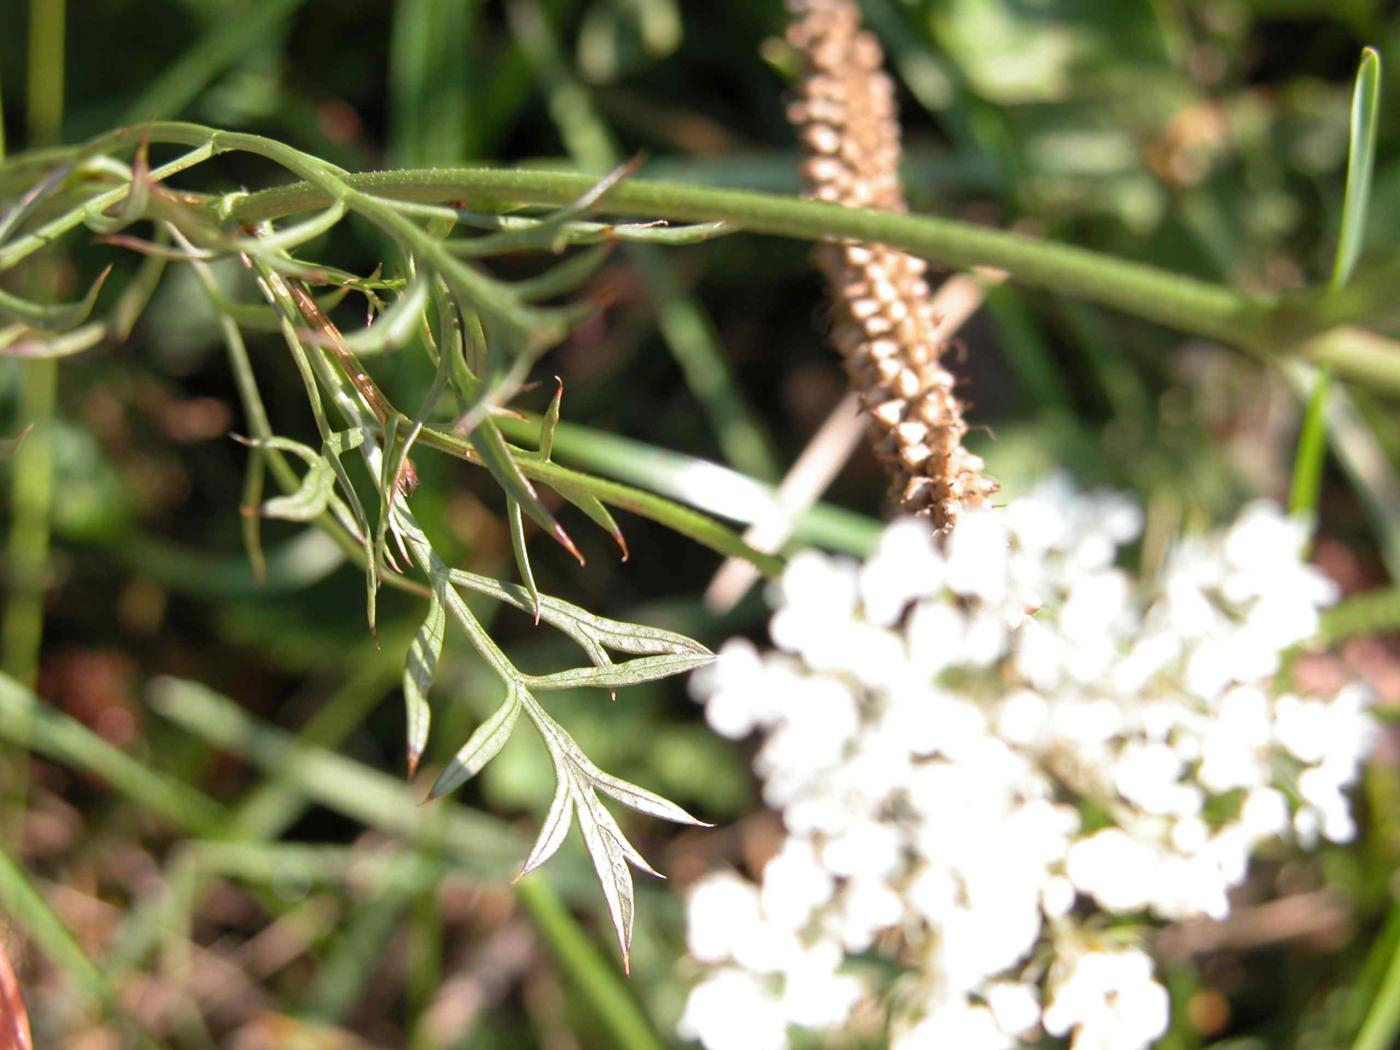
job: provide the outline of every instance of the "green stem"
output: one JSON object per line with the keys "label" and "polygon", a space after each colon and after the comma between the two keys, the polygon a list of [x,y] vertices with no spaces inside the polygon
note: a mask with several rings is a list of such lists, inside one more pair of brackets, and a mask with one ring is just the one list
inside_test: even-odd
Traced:
{"label": "green stem", "polygon": [[549,945],[561,967],[577,984],[612,1035],[610,1044],[626,1050],[659,1050],[662,1046],[641,1009],[607,962],[578,925],[552,886],[538,872],[515,884],[518,898]]}
{"label": "green stem", "polygon": [[64,106],[65,50],[66,0],[31,0],[29,16],[27,95],[27,119],[30,147],[47,146],[58,141]]}
{"label": "green stem", "polygon": [[[606,196],[604,210],[614,213],[690,222],[728,221],[752,232],[812,240],[833,237],[883,243],[952,267],[988,266],[1005,270],[1023,283],[1063,292],[1185,330],[1252,347],[1263,344],[1263,321],[1270,303],[1189,277],[1069,245],[1062,245],[949,219],[866,210],[757,192],[696,187],[635,179],[622,182]],[[384,197],[430,204],[468,197],[477,203],[563,205],[576,200],[594,184],[592,176],[568,173],[463,168],[351,174],[344,179],[354,189]],[[251,223],[325,206],[330,200],[312,185],[303,183],[249,195],[233,204],[232,217],[238,222]]]}
{"label": "green stem", "polygon": [[[1185,331],[1215,338],[1260,355],[1298,350],[1314,363],[1393,391],[1400,391],[1400,353],[1354,332],[1328,332],[1328,338],[1304,340],[1346,320],[1373,299],[1375,289],[1342,302],[1311,294],[1253,297],[1181,274],[1087,250],[948,219],[857,209],[765,193],[627,180],[610,190],[598,211],[687,222],[723,222],[754,232],[808,240],[843,238],[887,244],[953,268],[988,266],[1003,269],[1018,281],[1105,305]],[[462,168],[352,174],[270,139],[182,123],[164,122],[116,130],[77,147],[32,153],[0,167],[0,181],[6,186],[24,185],[61,163],[73,163],[148,141],[204,147],[210,154],[238,149],[266,157],[307,181],[224,200],[227,219],[249,225],[342,202],[420,252],[467,294],[491,302],[485,279],[395,209],[394,202],[440,203],[470,200],[476,208],[526,204],[562,206],[574,202],[596,184],[592,176],[569,173]],[[82,224],[82,214],[68,215],[0,249],[0,269],[8,268],[52,237]],[[501,304],[498,320],[518,330],[530,319],[514,304]],[[128,189],[124,186],[93,199],[119,201]]]}
{"label": "green stem", "polygon": [[1395,1038],[1400,1029],[1400,948],[1391,957],[1383,980],[1363,1026],[1353,1046],[1353,1050],[1385,1050],[1395,1045]]}
{"label": "green stem", "polygon": [[[21,371],[20,423],[34,428],[15,454],[10,495],[11,524],[7,552],[9,589],[0,636],[3,640],[3,670],[23,683],[32,685],[37,675],[50,537],[50,511],[53,487],[53,444],[52,421],[57,393],[57,362],[51,359],[28,362]],[[27,96],[27,123],[31,146],[46,146],[57,139],[63,114],[66,0],[30,0]]]}
{"label": "green stem", "polygon": [[[1182,329],[1250,347],[1263,347],[1269,334],[1265,322],[1272,302],[1151,266],[949,219],[858,209],[766,193],[679,185],[635,179],[619,183],[606,195],[606,210],[614,213],[692,222],[727,221],[751,231],[810,240],[837,237],[884,243],[953,267],[989,266],[1005,269],[1020,281],[1098,302]],[[57,164],[77,161],[141,142],[209,145],[213,152],[243,150],[267,157],[307,180],[231,200],[228,217],[245,226],[327,206],[345,195],[328,185],[324,174],[335,174],[347,189],[376,197],[432,204],[470,198],[475,204],[571,204],[595,185],[593,176],[573,173],[469,168],[346,173],[270,139],[177,122],[160,122],[112,131],[78,147],[32,153],[6,164],[6,177],[37,176]],[[12,265],[25,239],[18,239],[0,257],[0,267]]]}
{"label": "green stem", "polygon": [[10,590],[5,604],[3,628],[3,671],[24,684],[32,686],[37,678],[50,545],[50,515],[53,487],[53,417],[57,394],[57,362],[51,359],[28,362],[22,368],[19,415],[22,425],[33,427],[13,458],[10,497],[11,522],[6,553]]}

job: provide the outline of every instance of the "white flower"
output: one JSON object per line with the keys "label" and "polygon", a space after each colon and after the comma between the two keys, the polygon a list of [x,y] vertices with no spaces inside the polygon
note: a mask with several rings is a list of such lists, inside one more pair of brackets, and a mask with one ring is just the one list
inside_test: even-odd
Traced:
{"label": "white flower", "polygon": [[1010,982],[991,982],[984,990],[983,994],[1000,1029],[1008,1036],[1019,1036],[1029,1033],[1040,1021],[1041,1010],[1038,991],[1033,985]]}
{"label": "white flower", "polygon": [[1008,1050],[1015,1044],[999,1026],[993,1012],[986,1007],[970,1005],[962,1001],[954,1000],[933,1008],[923,1020],[896,1040],[893,1045],[893,1050],[997,1050]]}
{"label": "white flower", "polygon": [[777,607],[769,630],[779,652],[731,641],[693,683],[711,725],[730,738],[761,733],[755,764],[767,804],[780,811],[789,835],[755,886],[734,875],[711,876],[697,884],[687,905],[690,957],[708,969],[689,1000],[681,1031],[713,1050],[786,1045],[788,1026],[829,1030],[845,1023],[861,998],[880,995],[841,970],[850,954],[897,951],[901,993],[885,1001],[888,1039],[896,1048],[1000,1048],[1065,1035],[1078,1050],[1145,1047],[1167,1028],[1167,998],[1143,952],[1093,942],[1104,915],[1177,920],[1228,915],[1230,891],[1245,879],[1252,850],[1290,833],[1302,843],[1349,840],[1357,832],[1346,797],[1377,734],[1365,689],[1350,686],[1332,700],[1276,694],[1271,678],[1287,649],[1311,634],[1336,588],[1303,561],[1304,527],[1266,504],[1250,505],[1228,531],[1178,542],[1157,581],[1138,582],[1114,563],[1143,525],[1136,506],[1112,494],[1081,494],[1059,475],[1004,510],[966,514],[939,550],[922,523],[893,524],[863,567],[808,552],[794,559],[771,596]]}
{"label": "white flower", "polygon": [[1055,985],[1053,995],[1044,1012],[1043,1023],[1047,1033],[1062,1037],[1074,1029],[1073,1050],[1134,1050],[1148,1046],[1168,1029],[1169,1005],[1166,990],[1152,979],[1152,961],[1136,948],[1111,951],[1085,951],[1075,959],[1067,977]]}
{"label": "white flower", "polygon": [[834,878],[819,861],[816,850],[809,840],[793,836],[787,839],[782,847],[763,869],[761,899],[765,917],[786,929],[797,930],[809,923],[814,911],[830,901],[835,890]]}
{"label": "white flower", "polygon": [[1152,900],[1160,859],[1158,851],[1118,828],[1111,826],[1077,842],[1070,848],[1066,863],[1066,873],[1079,891],[1093,897],[1102,907],[1112,912],[1130,912],[1146,908]]}
{"label": "white flower", "polygon": [[824,941],[798,956],[786,970],[782,1007],[790,1024],[813,1029],[830,1029],[843,1024],[861,996],[862,989],[859,981],[853,977],[836,973],[844,957],[838,946]]}
{"label": "white flower", "polygon": [[777,713],[772,704],[765,704],[759,698],[771,695],[764,681],[770,672],[751,641],[736,638],[725,642],[718,652],[714,662],[698,670],[691,678],[690,689],[693,696],[705,703],[707,720],[716,733],[731,739],[742,738],[771,719]]}
{"label": "white flower", "polygon": [[1215,716],[1207,726],[1201,741],[1201,763],[1198,776],[1203,785],[1212,791],[1224,792],[1234,788],[1251,788],[1263,785],[1269,774],[1265,750],[1272,737],[1270,703],[1261,691],[1252,687],[1239,687],[1232,690],[1220,700]]}
{"label": "white flower", "polygon": [[742,970],[726,967],[710,973],[691,990],[677,1030],[683,1038],[699,1040],[706,1050],[784,1050],[788,1046],[787,1019],[780,1000],[763,981]]}
{"label": "white flower", "polygon": [[948,538],[946,574],[947,585],[956,593],[980,598],[989,604],[999,603],[1006,595],[1009,535],[1003,518],[994,512],[983,510],[968,512],[961,517]]}
{"label": "white flower", "polygon": [[943,585],[945,564],[942,556],[936,549],[926,522],[915,518],[903,518],[886,528],[872,558],[862,567],[859,577],[860,596],[867,620],[877,626],[886,627],[895,624],[910,603],[936,594]]}
{"label": "white flower", "polygon": [[744,934],[744,930],[760,921],[758,894],[751,884],[734,874],[724,873],[708,876],[695,884],[690,892],[687,903],[687,943],[691,955],[699,961],[713,963],[727,961],[733,957],[735,945]]}

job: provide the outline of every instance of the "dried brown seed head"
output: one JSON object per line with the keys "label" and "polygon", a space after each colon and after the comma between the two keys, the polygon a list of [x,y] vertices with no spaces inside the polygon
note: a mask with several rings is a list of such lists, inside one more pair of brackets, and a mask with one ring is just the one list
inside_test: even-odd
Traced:
{"label": "dried brown seed head", "polygon": [[[832,303],[832,342],[844,357],[851,382],[871,416],[872,444],[891,475],[891,496],[904,510],[929,515],[939,528],[950,526],[963,508],[982,504],[998,489],[983,473],[984,462],[964,448],[962,406],[954,393],[954,377],[940,362],[947,344],[932,306],[923,260],[880,245],[834,242],[817,248],[816,263],[826,276]],[[850,206],[903,211],[907,208],[899,178],[901,147],[893,84],[883,70],[883,53],[874,36],[862,29],[859,10],[853,0],[788,0],[793,17],[787,38],[805,61],[797,95],[787,111],[807,154],[801,169],[808,197]]]}

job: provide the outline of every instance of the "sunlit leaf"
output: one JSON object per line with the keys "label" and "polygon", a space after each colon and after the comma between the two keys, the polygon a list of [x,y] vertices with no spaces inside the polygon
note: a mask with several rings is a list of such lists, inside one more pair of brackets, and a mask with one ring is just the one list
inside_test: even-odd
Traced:
{"label": "sunlit leaf", "polygon": [[624,971],[630,971],[630,945],[632,932],[634,907],[633,886],[627,854],[616,839],[599,825],[595,812],[587,804],[588,789],[573,785],[575,811],[585,844],[598,877],[615,931],[623,961]]}
{"label": "sunlit leaf", "polygon": [[522,708],[522,689],[513,683],[504,702],[486,721],[481,724],[440,775],[430,791],[429,799],[438,798],[452,791],[475,775],[499,752],[509,738]]}
{"label": "sunlit leaf", "polygon": [[567,769],[561,770],[556,762],[557,785],[553,799],[536,841],[517,878],[522,878],[543,864],[559,849],[566,837],[573,820],[573,791]]}
{"label": "sunlit leaf", "polygon": [[714,657],[708,654],[684,653],[667,653],[641,657],[604,667],[576,668],[541,676],[531,676],[526,679],[534,689],[557,689],[587,687],[615,688],[652,681],[688,671],[712,661]]}
{"label": "sunlit leaf", "polygon": [[603,832],[611,837],[632,866],[658,878],[665,878],[659,872],[655,871],[635,847],[625,836],[612,813],[605,807],[593,789],[589,787],[580,789],[576,797],[583,799],[592,817]]}

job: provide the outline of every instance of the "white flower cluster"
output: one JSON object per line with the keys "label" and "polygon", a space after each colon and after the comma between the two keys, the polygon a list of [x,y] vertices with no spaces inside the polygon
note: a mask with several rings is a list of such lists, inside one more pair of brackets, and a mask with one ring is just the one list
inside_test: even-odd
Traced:
{"label": "white flower cluster", "polygon": [[[768,805],[782,812],[788,836],[756,885],[735,874],[714,874],[697,883],[688,902],[690,955],[704,968],[681,1020],[681,1034],[713,1050],[760,1050],[787,1046],[789,1026],[823,1030],[881,1019],[896,1050],[1003,1048],[1049,1033],[1082,1049],[1145,1047],[1168,1026],[1168,1001],[1132,926],[1106,917],[1223,917],[1255,847],[1275,838],[1347,840],[1356,832],[1343,790],[1355,780],[1374,733],[1363,689],[1350,687],[1330,702],[1269,690],[1283,651],[1315,633],[1319,609],[1335,597],[1332,583],[1302,561],[1306,530],[1267,503],[1252,504],[1225,533],[1178,545],[1155,586],[1140,585],[1114,562],[1141,527],[1137,507],[1115,494],[1083,494],[1058,477],[1005,509],[971,514],[939,545],[920,521],[895,523],[865,566],[808,553],[794,559],[775,590],[771,653],[734,639],[693,682],[712,728],[729,738],[763,734],[755,763]],[[849,958],[871,954],[900,964],[878,1008]]]}

